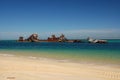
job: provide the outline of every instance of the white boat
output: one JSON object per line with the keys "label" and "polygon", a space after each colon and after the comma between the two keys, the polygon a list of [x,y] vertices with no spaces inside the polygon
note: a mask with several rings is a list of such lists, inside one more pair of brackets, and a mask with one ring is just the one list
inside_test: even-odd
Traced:
{"label": "white boat", "polygon": [[107,43],[107,40],[99,40],[88,37],[88,39],[87,39],[89,43]]}

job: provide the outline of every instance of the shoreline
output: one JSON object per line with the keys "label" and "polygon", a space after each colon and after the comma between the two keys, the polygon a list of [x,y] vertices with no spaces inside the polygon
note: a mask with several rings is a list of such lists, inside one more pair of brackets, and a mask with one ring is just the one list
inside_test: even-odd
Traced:
{"label": "shoreline", "polygon": [[57,80],[119,80],[120,78],[120,67],[115,67],[103,65],[85,64],[80,63],[76,63],[68,61],[58,61],[50,59],[46,59],[40,58],[42,59],[37,59],[34,57],[27,57],[29,58],[24,57],[20,57],[12,55],[0,55],[0,76],[0,80],[9,80],[8,78],[12,78],[10,80],[54,80],[52,79]]}
{"label": "shoreline", "polygon": [[114,58],[115,59],[111,58],[107,58],[107,57],[105,58],[101,56],[93,56],[88,54],[88,55],[85,54],[84,56],[84,50],[83,52],[81,51],[82,54],[81,55],[77,54],[73,54],[66,52],[60,53],[62,52],[57,53],[59,52],[55,52],[51,53],[51,51],[47,52],[49,51],[45,52],[47,51],[36,51],[36,50],[34,51],[30,50],[32,51],[26,50],[22,50],[24,51],[18,50],[1,50],[0,52],[0,56],[9,56],[7,57],[12,56],[21,57],[35,59],[42,60],[40,59],[45,59],[61,62],[69,62],[81,64],[88,64],[99,65],[114,66],[112,67],[116,66],[120,66],[119,60],[120,62],[119,58],[116,57],[116,59]]}

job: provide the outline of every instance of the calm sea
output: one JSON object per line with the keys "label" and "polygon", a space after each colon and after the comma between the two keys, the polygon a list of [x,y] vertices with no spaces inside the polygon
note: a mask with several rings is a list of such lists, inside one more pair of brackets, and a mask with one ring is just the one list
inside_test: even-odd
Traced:
{"label": "calm sea", "polygon": [[108,43],[104,44],[94,44],[85,42],[83,43],[66,43],[50,42],[37,42],[39,43],[32,42],[18,42],[14,40],[1,40],[0,43],[0,54],[13,54],[17,56],[29,56],[45,58],[49,58],[59,60],[66,60],[78,62],[87,62],[105,64],[115,64],[120,65],[120,39],[110,39],[109,38]]}

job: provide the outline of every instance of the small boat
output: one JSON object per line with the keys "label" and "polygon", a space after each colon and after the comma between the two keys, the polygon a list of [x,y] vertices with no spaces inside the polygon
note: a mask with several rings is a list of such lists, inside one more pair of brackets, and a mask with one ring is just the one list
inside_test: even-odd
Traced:
{"label": "small boat", "polygon": [[89,43],[107,43],[107,40],[99,40],[88,37],[88,39],[87,39]]}

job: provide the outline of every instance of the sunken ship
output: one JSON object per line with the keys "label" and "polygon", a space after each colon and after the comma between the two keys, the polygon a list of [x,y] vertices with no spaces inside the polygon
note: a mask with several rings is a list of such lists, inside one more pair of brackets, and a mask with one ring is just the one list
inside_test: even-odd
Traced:
{"label": "sunken ship", "polygon": [[25,40],[23,36],[20,36],[18,40],[16,41],[21,42],[82,42],[79,40],[71,40],[66,38],[64,34],[62,34],[58,37],[55,36],[57,35],[51,35],[51,37],[49,37],[45,40],[41,39],[38,38],[38,34],[33,34],[31,35],[26,39]]}

